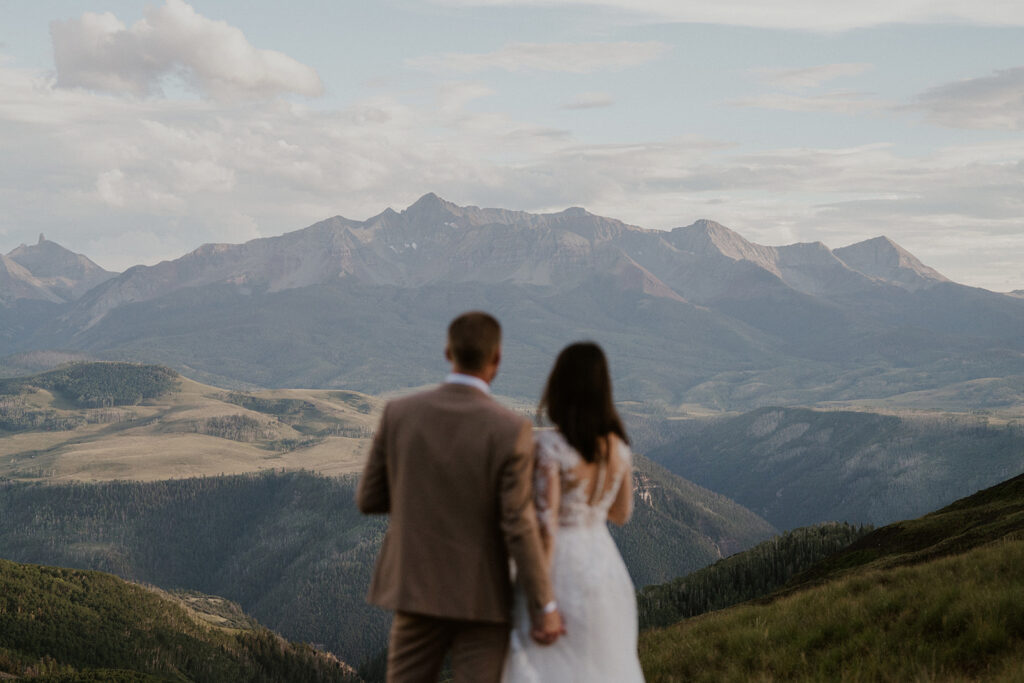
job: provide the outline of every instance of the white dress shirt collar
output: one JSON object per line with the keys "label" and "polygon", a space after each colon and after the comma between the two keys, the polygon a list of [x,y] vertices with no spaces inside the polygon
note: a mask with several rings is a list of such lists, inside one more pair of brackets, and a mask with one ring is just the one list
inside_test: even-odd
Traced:
{"label": "white dress shirt collar", "polygon": [[477,377],[465,374],[452,372],[445,377],[445,383],[466,385],[474,387],[489,395],[491,392],[490,387],[487,382]]}

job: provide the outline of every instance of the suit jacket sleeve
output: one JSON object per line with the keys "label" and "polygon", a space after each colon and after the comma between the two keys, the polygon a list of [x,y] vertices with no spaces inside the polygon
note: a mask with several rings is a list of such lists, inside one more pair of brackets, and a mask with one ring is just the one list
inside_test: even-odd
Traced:
{"label": "suit jacket sleeve", "polygon": [[390,494],[388,482],[387,463],[387,430],[388,407],[386,405],[374,437],[370,453],[356,491],[356,499],[358,507],[363,514],[380,513],[387,513],[390,509]]}
{"label": "suit jacket sleeve", "polygon": [[532,495],[533,449],[532,431],[528,422],[524,421],[518,436],[512,456],[508,459],[502,472],[500,497],[501,507],[501,525],[509,554],[516,563],[517,576],[523,587],[528,600],[531,612],[535,613],[555,598],[547,571],[543,548]]}

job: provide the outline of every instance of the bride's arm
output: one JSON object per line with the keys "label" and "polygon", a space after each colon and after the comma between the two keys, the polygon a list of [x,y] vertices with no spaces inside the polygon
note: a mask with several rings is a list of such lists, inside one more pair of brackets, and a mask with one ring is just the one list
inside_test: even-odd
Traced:
{"label": "bride's arm", "polygon": [[613,447],[618,455],[615,458],[621,467],[620,475],[622,479],[619,486],[616,497],[608,511],[608,518],[612,523],[621,526],[628,522],[632,514],[633,508],[633,490],[632,461],[631,454],[627,446],[620,441],[618,437],[612,436]]}
{"label": "bride's arm", "polygon": [[561,491],[560,478],[560,470],[557,462],[542,459],[536,464],[535,487],[535,501],[545,554],[549,568],[553,555],[554,545],[558,521],[558,515]]}

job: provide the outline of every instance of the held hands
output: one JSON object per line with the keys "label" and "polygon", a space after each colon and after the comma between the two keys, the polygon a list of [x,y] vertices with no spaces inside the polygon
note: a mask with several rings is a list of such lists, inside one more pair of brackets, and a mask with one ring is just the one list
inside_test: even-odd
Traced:
{"label": "held hands", "polygon": [[539,613],[534,616],[531,635],[534,641],[541,645],[550,645],[557,641],[558,638],[566,633],[564,622],[561,613],[556,609],[547,613]]}

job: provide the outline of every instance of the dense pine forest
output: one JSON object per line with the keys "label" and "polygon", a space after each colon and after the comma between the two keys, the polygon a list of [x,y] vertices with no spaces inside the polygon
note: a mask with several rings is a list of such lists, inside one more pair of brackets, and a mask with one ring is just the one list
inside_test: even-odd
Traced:
{"label": "dense pine forest", "polygon": [[114,681],[183,680],[214,683],[248,682],[354,683],[357,679],[351,669],[306,645],[290,644],[263,627],[224,628],[211,625],[180,601],[159,592],[101,573],[0,561],[0,678],[23,676],[51,681]]}
{"label": "dense pine forest", "polygon": [[7,379],[0,379],[0,395],[15,395],[33,388],[44,389],[58,395],[79,408],[97,408],[128,405],[135,405],[145,399],[158,397],[172,390],[179,376],[177,372],[162,366],[125,363],[109,363],[89,362],[85,363],[73,363],[55,370],[28,377]]}

